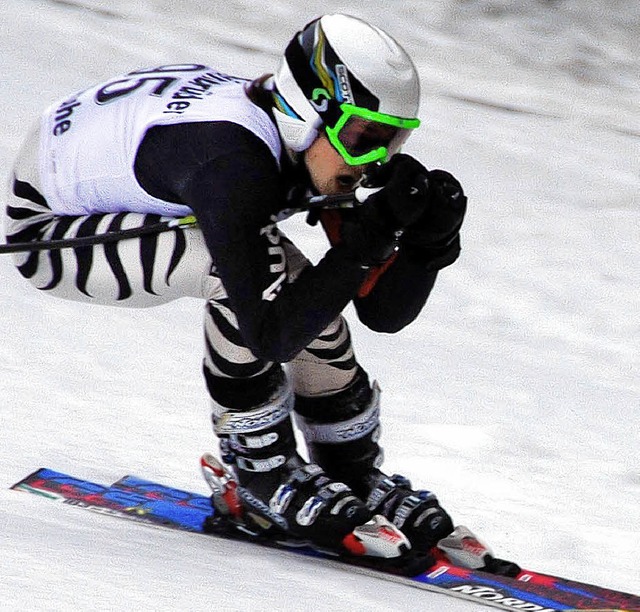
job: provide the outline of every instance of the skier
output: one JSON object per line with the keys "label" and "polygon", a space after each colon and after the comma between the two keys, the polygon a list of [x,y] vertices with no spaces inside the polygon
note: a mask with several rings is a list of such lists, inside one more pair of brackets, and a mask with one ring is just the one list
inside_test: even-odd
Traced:
{"label": "skier", "polygon": [[[429,171],[414,158],[398,151],[418,124],[419,82],[415,66],[400,45],[383,31],[352,16],[337,14],[314,19],[291,39],[277,72],[250,81],[194,63],[133,71],[62,100],[46,110],[24,144],[14,166],[7,210],[8,242],[40,241],[90,236],[195,214],[199,228],[151,235],[100,246],[24,253],[14,256],[20,275],[53,296],[93,303],[145,308],[189,295],[206,300],[204,376],[211,399],[212,420],[224,461],[233,469],[239,483],[237,494],[245,516],[263,529],[341,552],[351,532],[380,513],[401,529],[415,548],[427,549],[453,530],[451,519],[431,492],[414,490],[406,478],[381,471],[380,392],[355,357],[343,309],[353,301],[360,321],[376,332],[397,332],[415,319],[426,302],[439,270],[455,261],[460,251],[459,232],[467,204],[459,181],[443,170]],[[322,260],[313,266],[276,225],[308,195],[336,195],[356,190],[359,205],[346,209],[325,209],[316,214],[331,244]],[[292,411],[304,437],[312,464],[298,454],[291,417]]]}

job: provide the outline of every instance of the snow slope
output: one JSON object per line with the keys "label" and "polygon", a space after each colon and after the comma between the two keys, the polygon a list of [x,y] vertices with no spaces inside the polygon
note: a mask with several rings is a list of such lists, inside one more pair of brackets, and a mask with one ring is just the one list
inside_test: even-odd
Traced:
{"label": "snow slope", "polygon": [[[197,60],[247,77],[271,70],[292,33],[320,12],[343,11],[358,14],[387,29],[406,45],[419,66],[425,93],[421,114],[425,123],[406,148],[430,167],[444,167],[459,176],[471,199],[461,260],[442,273],[425,312],[410,328],[394,336],[372,334],[348,312],[360,360],[383,387],[384,443],[389,467],[434,490],[456,519],[482,534],[500,554],[534,568],[639,593],[640,473],[637,450],[640,439],[640,283],[639,52],[640,5],[619,0],[584,2],[577,0],[416,0],[401,2],[276,1],[258,8],[248,0],[140,0],[3,0],[0,12],[0,167],[6,176],[28,123],[52,100],[115,74],[144,66]],[[201,303],[187,299],[149,311],[94,307],[48,299],[23,282],[5,255],[0,261],[0,406],[0,593],[3,609],[63,610],[74,607],[99,610],[149,609],[302,610],[473,610],[476,605],[445,599],[249,547],[149,529],[64,508],[6,489],[41,465],[107,483],[128,472],[205,492],[196,466],[200,452],[213,446],[201,374]],[[316,259],[326,244],[319,232],[294,219],[287,230]]]}

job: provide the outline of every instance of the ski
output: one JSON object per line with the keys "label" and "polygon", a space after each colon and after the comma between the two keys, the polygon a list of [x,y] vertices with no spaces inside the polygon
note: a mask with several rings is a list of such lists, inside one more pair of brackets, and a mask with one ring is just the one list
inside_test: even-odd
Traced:
{"label": "ski", "polygon": [[127,475],[108,487],[42,467],[14,485],[12,489],[40,495],[69,505],[150,525],[242,541],[316,558],[321,562],[338,564],[343,568],[423,589],[474,601],[483,605],[506,610],[519,610],[531,612],[544,612],[574,610],[640,612],[640,597],[610,589],[522,569],[513,578],[458,566],[450,562],[442,555],[435,561],[430,556],[416,557],[409,565],[400,565],[392,560],[338,556],[294,542],[260,538],[231,524],[226,517],[214,515],[209,497]]}

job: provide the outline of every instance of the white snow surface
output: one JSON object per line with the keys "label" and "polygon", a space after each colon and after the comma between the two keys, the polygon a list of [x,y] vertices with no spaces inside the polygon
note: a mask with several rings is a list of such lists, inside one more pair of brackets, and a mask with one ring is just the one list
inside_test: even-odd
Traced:
{"label": "white snow surface", "polygon": [[[279,0],[259,5],[249,0],[2,0],[0,11],[0,167],[6,176],[29,123],[52,100],[124,71],[168,63],[201,62],[250,78],[273,69],[292,33],[321,12],[346,11],[379,24],[404,43],[419,67],[424,91],[421,127],[406,147],[429,167],[447,168],[460,178],[470,198],[460,261],[442,272],[425,310],[414,324],[397,335],[377,335],[363,327],[348,310],[359,359],[383,387],[384,443],[388,467],[435,491],[459,523],[468,525],[492,544],[498,554],[533,568],[640,594],[640,503],[640,303],[640,120],[639,3],[622,0],[419,0],[393,1]],[[54,300],[28,286],[5,255],[0,261],[0,406],[0,597],[2,609],[185,610],[476,610],[476,606],[250,546],[149,528],[83,512],[8,489],[15,482],[42,465],[107,484],[127,473],[206,493],[197,465],[200,452],[215,447],[200,368],[202,304],[188,298],[152,310],[110,309]],[[300,220],[289,222],[288,233],[316,260],[326,246],[323,235]]]}

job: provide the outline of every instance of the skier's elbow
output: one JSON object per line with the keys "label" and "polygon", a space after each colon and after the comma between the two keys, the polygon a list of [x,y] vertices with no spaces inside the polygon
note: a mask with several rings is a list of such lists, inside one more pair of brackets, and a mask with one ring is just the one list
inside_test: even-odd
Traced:
{"label": "skier's elbow", "polygon": [[369,329],[375,332],[393,334],[402,330],[408,323],[396,321],[385,321],[377,319],[360,318],[361,322]]}
{"label": "skier's elbow", "polygon": [[357,305],[356,310],[361,323],[371,330],[378,333],[387,333],[391,334],[399,332],[412,322],[415,318],[414,314],[391,312],[377,308],[365,307],[362,305]]}

